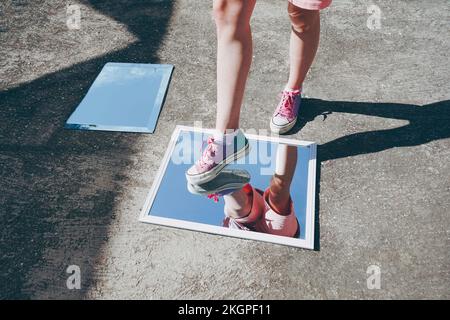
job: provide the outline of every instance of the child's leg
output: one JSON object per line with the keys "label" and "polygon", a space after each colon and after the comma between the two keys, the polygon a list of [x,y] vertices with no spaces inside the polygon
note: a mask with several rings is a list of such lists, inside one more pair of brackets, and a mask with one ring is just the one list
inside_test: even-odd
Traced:
{"label": "child's leg", "polygon": [[252,207],[252,199],[247,192],[242,189],[240,189],[228,195],[224,195],[224,199],[225,205],[224,210],[226,215],[232,218],[236,219],[248,216]]}
{"label": "child's leg", "polygon": [[289,79],[287,84],[287,88],[294,89],[300,89],[308,71],[311,66],[316,54],[319,42],[320,30],[320,17],[319,10],[307,10],[296,6],[289,2],[288,5],[288,12],[291,22],[292,28],[290,40],[290,70]]}
{"label": "child's leg", "polygon": [[250,24],[250,20],[255,4],[256,0],[214,0],[213,5],[213,10],[217,33],[217,106],[216,129],[224,133],[228,129],[235,129],[239,128],[239,122],[240,110],[243,99],[244,91],[246,82],[252,59],[252,40]]}
{"label": "child's leg", "polygon": [[261,223],[261,218],[266,209],[262,191],[259,191],[249,184],[246,184],[244,187],[230,194],[224,195],[224,212],[226,217],[224,221],[224,226],[231,228],[245,229],[261,232],[266,232],[267,230],[266,226]]}
{"label": "child's leg", "polygon": [[297,4],[295,5],[288,1],[288,11],[292,28],[290,42],[290,69],[288,82],[285,88],[282,92],[282,97],[271,119],[270,126],[272,132],[279,134],[283,134],[288,132],[294,127],[298,117],[298,112],[301,101],[301,87],[309,69],[314,59],[318,47],[320,32],[320,17],[319,10],[329,5],[332,0],[290,0]]}
{"label": "child's leg", "polygon": [[297,147],[291,145],[279,144],[277,149],[276,166],[275,173],[270,183],[269,192],[269,203],[273,209],[282,215],[285,214],[289,214],[290,210],[290,187],[294,174],[297,162]]}

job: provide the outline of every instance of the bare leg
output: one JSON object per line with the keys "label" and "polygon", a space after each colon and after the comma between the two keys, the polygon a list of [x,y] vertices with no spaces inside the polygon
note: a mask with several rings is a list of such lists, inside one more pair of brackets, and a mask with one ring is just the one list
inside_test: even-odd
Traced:
{"label": "bare leg", "polygon": [[227,129],[235,129],[239,128],[239,121],[241,105],[243,100],[245,86],[252,59],[252,38],[250,24],[250,20],[255,4],[256,0],[214,0],[213,5],[213,11],[216,24],[217,36],[217,104],[216,129],[221,132],[225,133]]}
{"label": "bare leg", "polygon": [[279,144],[277,151],[276,166],[275,173],[270,183],[269,194],[269,203],[276,212],[282,215],[287,215],[290,211],[290,186],[294,175],[297,162],[297,147],[291,145]]}
{"label": "bare leg", "polygon": [[235,219],[242,218],[248,216],[252,208],[252,199],[242,188],[230,194],[224,196],[225,207],[224,208],[226,215],[230,217]]}
{"label": "bare leg", "polygon": [[291,22],[292,28],[290,40],[290,70],[289,79],[286,87],[292,89],[297,89],[301,88],[302,84],[312,64],[316,54],[319,42],[320,32],[320,14],[318,10],[307,10],[295,6],[289,2],[288,5],[288,12]]}

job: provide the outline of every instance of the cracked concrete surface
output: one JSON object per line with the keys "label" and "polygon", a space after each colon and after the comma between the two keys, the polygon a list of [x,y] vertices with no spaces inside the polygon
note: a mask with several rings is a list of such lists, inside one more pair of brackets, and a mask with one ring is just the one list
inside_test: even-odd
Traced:
{"label": "cracked concrete surface", "polygon": [[[215,38],[210,1],[165,0],[71,1],[81,7],[81,30],[67,30],[66,2],[53,0],[25,1],[6,0],[0,4],[0,178],[0,298],[152,298],[242,298],[295,299],[450,298],[450,256],[449,252],[450,198],[450,77],[448,71],[450,42],[447,38],[450,6],[447,0],[419,1],[376,1],[382,12],[381,30],[367,29],[367,2],[354,0],[336,1],[322,15],[322,37],[318,56],[306,82],[302,118],[293,137],[317,142],[320,162],[319,220],[320,251],[312,251],[138,223],[137,218],[176,124],[192,125],[200,119],[204,126],[213,127],[215,115]],[[102,66],[108,61],[170,63],[176,67],[155,135],[70,131],[62,129],[64,122],[80,101]],[[252,21],[255,45],[254,58],[242,115],[242,128],[268,129],[268,120],[277,101],[276,95],[287,79],[287,46],[289,27],[284,0],[259,0]],[[82,290],[67,290],[65,269],[72,264],[81,266]],[[381,267],[381,290],[368,290],[366,270],[371,264]]]}

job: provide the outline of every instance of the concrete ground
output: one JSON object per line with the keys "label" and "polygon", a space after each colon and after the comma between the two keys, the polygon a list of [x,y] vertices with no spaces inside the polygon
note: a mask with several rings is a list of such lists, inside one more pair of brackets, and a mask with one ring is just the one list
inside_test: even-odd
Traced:
{"label": "concrete ground", "polygon": [[[320,192],[318,196],[319,232],[318,250],[312,251],[143,224],[137,218],[176,124],[192,125],[200,119],[206,127],[213,127],[215,114],[215,38],[210,1],[176,0],[70,1],[81,7],[81,30],[68,30],[65,0],[22,1],[7,0],[0,3],[0,298],[202,298],[334,299],[411,298],[450,298],[450,91],[448,26],[450,17],[450,5],[447,0],[419,1],[375,1],[381,11],[381,28],[372,30],[366,25],[370,15],[367,1],[335,0],[333,6],[323,12],[321,44],[317,58],[306,83],[302,117],[293,138],[317,141],[319,145]],[[176,67],[155,135],[69,131],[62,128],[66,119],[75,108],[102,67],[107,61],[169,63]],[[287,76],[287,48],[289,29],[285,0],[259,0],[253,20],[255,52],[242,118],[242,128],[268,129],[268,121]],[[66,286],[68,265],[79,265],[81,272],[81,290],[69,290]],[[371,264],[381,269],[381,289],[368,290],[366,271]]]}

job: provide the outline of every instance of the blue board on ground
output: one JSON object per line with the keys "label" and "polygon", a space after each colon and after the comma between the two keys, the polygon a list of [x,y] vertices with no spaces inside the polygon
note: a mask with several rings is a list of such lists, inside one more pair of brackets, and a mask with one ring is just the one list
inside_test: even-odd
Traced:
{"label": "blue board on ground", "polygon": [[65,128],[71,129],[88,130],[122,131],[127,132],[153,133],[163,104],[173,69],[173,65],[155,64],[115,63],[107,63],[103,68],[93,83],[82,101],[66,122]]}

